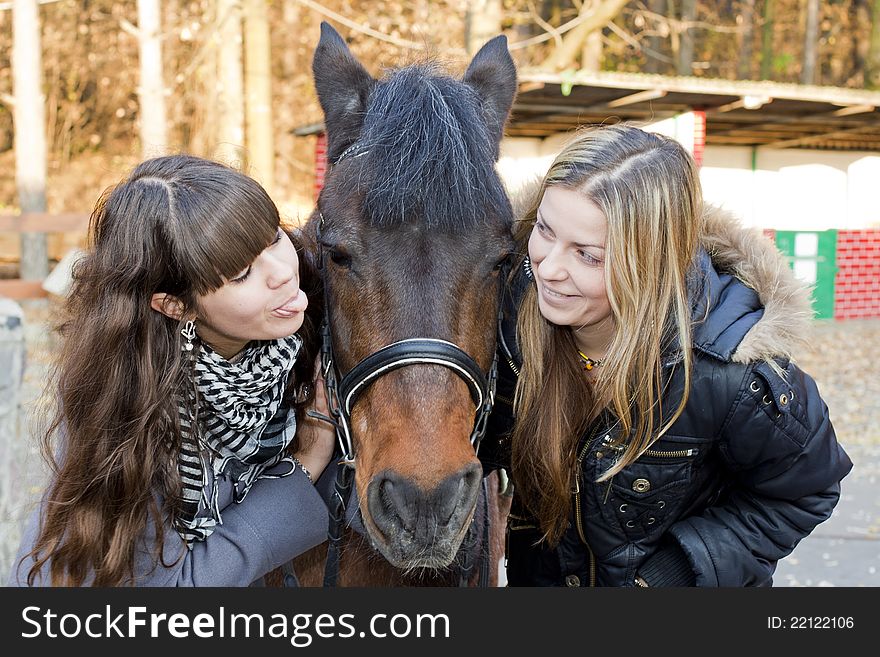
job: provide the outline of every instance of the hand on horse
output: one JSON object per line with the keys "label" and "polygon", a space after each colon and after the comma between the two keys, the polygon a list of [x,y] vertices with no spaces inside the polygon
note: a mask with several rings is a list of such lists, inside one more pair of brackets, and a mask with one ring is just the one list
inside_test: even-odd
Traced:
{"label": "hand on horse", "polygon": [[297,435],[299,447],[295,456],[309,472],[313,482],[318,479],[332,457],[335,446],[335,431],[332,425],[326,421],[310,416],[309,411],[325,416],[329,416],[329,409],[324,382],[321,371],[320,355],[315,365],[316,377],[313,383],[315,393],[314,398],[297,430]]}

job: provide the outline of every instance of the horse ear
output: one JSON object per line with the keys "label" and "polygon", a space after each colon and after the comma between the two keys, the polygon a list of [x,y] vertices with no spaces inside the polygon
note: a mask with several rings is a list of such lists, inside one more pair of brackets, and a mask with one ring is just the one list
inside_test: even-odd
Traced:
{"label": "horse ear", "polygon": [[[504,129],[517,89],[517,77],[515,65],[507,47],[507,38],[501,34],[488,42],[475,54],[462,80],[476,90],[483,102],[484,113],[490,130],[495,138],[496,145],[500,142]],[[496,146],[496,160],[499,154]]]}
{"label": "horse ear", "polygon": [[350,145],[358,138],[362,127],[367,101],[375,81],[352,54],[344,41],[337,31],[326,22],[322,22],[320,39],[313,57],[312,68],[319,101],[325,116],[325,126],[328,142],[328,158],[331,163]]}

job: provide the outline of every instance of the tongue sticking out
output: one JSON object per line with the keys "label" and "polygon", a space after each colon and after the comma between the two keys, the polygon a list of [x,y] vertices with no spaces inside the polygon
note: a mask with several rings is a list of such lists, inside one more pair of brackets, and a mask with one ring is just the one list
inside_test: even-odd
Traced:
{"label": "tongue sticking out", "polygon": [[282,306],[272,311],[279,316],[290,317],[305,310],[308,304],[308,300],[306,294],[301,290],[299,290],[296,296]]}

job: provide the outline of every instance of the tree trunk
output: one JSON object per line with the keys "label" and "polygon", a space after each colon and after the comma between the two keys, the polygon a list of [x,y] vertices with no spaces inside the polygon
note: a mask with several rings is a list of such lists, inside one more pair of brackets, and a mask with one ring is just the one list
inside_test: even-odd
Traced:
{"label": "tree trunk", "polygon": [[282,15],[280,29],[281,41],[285,45],[281,50],[281,71],[279,84],[274,88],[277,99],[275,106],[277,124],[282,128],[278,133],[278,154],[275,183],[276,190],[283,190],[289,198],[295,194],[298,188],[307,188],[311,193],[311,185],[304,183],[297,185],[296,155],[298,138],[290,131],[297,126],[296,99],[298,89],[297,76],[301,74],[298,55],[299,51],[297,37],[301,30],[301,5],[295,2],[284,2],[281,8]]}
{"label": "tree trunk", "polygon": [[217,103],[218,115],[218,140],[215,157],[221,161],[235,167],[243,167],[245,142],[244,125],[244,106],[242,56],[242,25],[241,6],[238,0],[217,0],[217,8],[220,25],[218,31],[219,38],[218,75],[217,85],[218,93]]}
{"label": "tree trunk", "polygon": [[247,146],[248,162],[248,173],[256,177],[268,192],[272,192],[274,185],[274,151],[271,80],[271,44],[266,0],[245,0],[245,69]]}
{"label": "tree trunk", "polygon": [[143,158],[161,155],[167,153],[167,131],[161,38],[161,15],[160,0],[138,0],[138,17],[140,64],[139,108],[141,147]]}
{"label": "tree trunk", "polygon": [[801,83],[808,85],[816,83],[816,74],[817,56],[819,33],[819,0],[807,0],[806,13],[806,25],[805,30],[803,63],[801,79]]}
{"label": "tree trunk", "polygon": [[762,36],[761,79],[766,80],[772,79],[773,75],[773,40],[775,18],[774,17],[774,6],[775,0],[765,0],[763,17]]}
{"label": "tree trunk", "polygon": [[681,19],[685,25],[682,30],[680,40],[680,46],[679,55],[677,61],[677,69],[678,75],[688,76],[693,74],[694,40],[693,31],[689,28],[689,24],[695,20],[696,14],[696,0],[682,0]]}
{"label": "tree trunk", "polygon": [[588,71],[600,71],[602,68],[603,57],[602,36],[602,29],[601,28],[592,32],[586,37],[581,55],[581,69]]}
{"label": "tree trunk", "polygon": [[[641,72],[656,74],[662,72],[663,62],[656,57],[653,53],[660,53],[663,49],[663,37],[658,34],[653,34],[647,38],[647,47],[650,51],[646,53],[646,62]],[[665,17],[667,9],[667,0],[648,0],[648,10],[654,14]],[[654,18],[652,17],[648,19],[654,26],[655,30],[659,29]]]}
{"label": "tree trunk", "polygon": [[221,9],[215,1],[207,5],[202,21],[207,28],[202,38],[202,58],[196,66],[195,77],[198,83],[195,87],[193,97],[193,113],[198,112],[198,118],[189,125],[190,136],[187,146],[189,151],[196,155],[207,157],[216,157],[220,121],[219,112],[220,83],[219,72],[219,47],[220,35],[216,32],[218,13]]}
{"label": "tree trunk", "polygon": [[475,54],[487,41],[501,33],[501,24],[503,9],[502,0],[472,0],[468,6],[465,23],[465,34],[466,48],[469,55]]}
{"label": "tree trunk", "polygon": [[[45,101],[42,89],[41,35],[37,0],[15,0],[13,7],[13,91],[15,100],[14,115],[16,182],[21,212],[46,212],[47,147],[45,119]],[[20,279],[37,280],[45,278],[49,273],[46,233],[21,233]]]}
{"label": "tree trunk", "polygon": [[594,5],[584,1],[580,14],[586,19],[563,36],[561,45],[557,47],[542,66],[547,69],[557,71],[565,69],[570,66],[582,49],[584,41],[590,33],[600,29],[618,15],[629,0],[604,0]]}
{"label": "tree trunk", "polygon": [[755,0],[741,0],[741,38],[739,51],[738,74],[739,79],[747,80],[752,78],[752,60],[754,33],[755,9]]}
{"label": "tree trunk", "polygon": [[872,24],[870,44],[866,64],[866,86],[871,89],[876,89],[880,88],[880,0],[873,0],[872,11]]}
{"label": "tree trunk", "polygon": [[838,86],[852,86],[865,87],[865,64],[870,38],[859,38],[856,31],[859,26],[870,26],[870,15],[866,0],[853,0],[848,13],[849,26],[852,33],[850,40],[850,59],[851,65],[848,74]]}

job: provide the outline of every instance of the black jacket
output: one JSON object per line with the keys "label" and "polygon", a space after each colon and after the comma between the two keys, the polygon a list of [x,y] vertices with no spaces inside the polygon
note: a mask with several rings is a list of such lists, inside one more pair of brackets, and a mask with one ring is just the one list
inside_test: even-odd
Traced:
{"label": "black jacket", "polygon": [[[701,257],[693,273],[694,324],[692,385],[684,413],[652,448],[608,482],[595,483],[620,448],[613,418],[602,415],[580,440],[578,491],[573,494],[569,526],[557,547],[537,544],[540,534],[515,494],[507,530],[507,573],[509,585],[632,586],[638,574],[651,586],[771,586],[775,565],[832,512],[840,496],[840,481],[853,466],[838,442],[815,382],[790,361],[791,350],[810,323],[809,298],[768,240],[744,230],[717,211],[712,211]],[[510,298],[499,347],[499,390],[481,455],[486,469],[508,465],[508,433],[512,423],[512,396],[520,363],[515,337],[516,287],[529,284],[524,271]],[[672,380],[663,407],[675,407],[683,389],[683,374],[671,356]]]}

